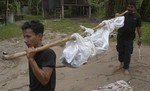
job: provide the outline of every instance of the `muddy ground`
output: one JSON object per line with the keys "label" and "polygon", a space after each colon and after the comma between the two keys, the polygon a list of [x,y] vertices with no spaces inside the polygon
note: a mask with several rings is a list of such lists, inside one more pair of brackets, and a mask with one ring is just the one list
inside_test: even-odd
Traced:
{"label": "muddy ground", "polygon": [[[117,59],[117,53],[115,48],[116,44],[116,42],[110,42],[110,46],[108,51],[106,53],[99,55],[94,56],[96,57],[89,58],[87,65],[83,65],[79,68],[75,68],[77,69],[67,67],[59,68],[56,69],[57,73],[56,91],[91,91],[98,88],[98,87],[103,86],[116,81],[119,80],[123,80],[129,83],[129,84],[134,90],[135,91],[150,91],[150,47],[145,45],[142,45],[141,50],[141,55],[142,55],[141,59],[139,59],[138,48],[136,44],[135,43],[134,53],[133,51],[130,67],[130,75],[125,75],[121,70],[117,70],[118,66],[119,68],[119,63]],[[3,60],[2,57],[2,53],[3,51],[8,52],[11,54],[17,52],[19,52],[26,49],[26,47],[22,39],[24,38],[20,37],[22,38],[15,38],[10,40],[2,41],[0,43],[0,91],[28,91],[29,87],[28,68],[28,62],[25,56],[12,60]],[[59,33],[55,34],[48,32],[46,32],[43,41],[44,44],[51,41],[58,40],[60,35]],[[57,55],[57,65],[62,65],[62,64],[59,58],[62,55],[63,47],[59,46],[52,47],[56,53]],[[50,41],[50,35],[56,35],[57,37]]]}

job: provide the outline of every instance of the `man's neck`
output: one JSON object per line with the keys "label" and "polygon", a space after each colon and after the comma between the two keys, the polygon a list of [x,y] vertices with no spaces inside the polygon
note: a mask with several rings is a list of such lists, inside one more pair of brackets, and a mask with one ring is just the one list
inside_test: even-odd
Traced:
{"label": "man's neck", "polygon": [[35,48],[39,47],[43,46],[42,45],[41,41]]}

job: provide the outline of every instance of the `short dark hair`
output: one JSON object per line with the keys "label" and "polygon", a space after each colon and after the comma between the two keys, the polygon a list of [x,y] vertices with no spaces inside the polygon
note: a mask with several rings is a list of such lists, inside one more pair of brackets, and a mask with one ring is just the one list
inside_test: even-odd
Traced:
{"label": "short dark hair", "polygon": [[131,5],[133,5],[136,9],[136,2],[134,1],[132,1],[128,4]]}
{"label": "short dark hair", "polygon": [[32,28],[32,30],[35,34],[36,35],[40,33],[43,34],[44,30],[44,26],[40,21],[36,20],[30,20],[32,21],[28,21],[23,24],[21,28],[22,28],[22,32],[23,31],[30,28],[31,30]]}

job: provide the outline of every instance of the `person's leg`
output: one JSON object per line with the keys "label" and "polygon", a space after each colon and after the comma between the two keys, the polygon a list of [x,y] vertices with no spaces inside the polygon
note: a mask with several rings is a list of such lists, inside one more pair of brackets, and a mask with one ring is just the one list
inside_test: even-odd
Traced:
{"label": "person's leg", "polygon": [[124,51],[125,47],[124,49],[124,43],[123,39],[119,38],[117,40],[117,44],[116,48],[118,52],[118,59],[120,63],[120,68],[122,68],[124,64]]}
{"label": "person's leg", "polygon": [[124,60],[124,64],[123,68],[125,69],[125,74],[129,74],[129,68],[131,57],[131,56],[133,49],[133,40],[126,40],[125,43],[125,49]]}
{"label": "person's leg", "polygon": [[120,63],[120,68],[123,68],[124,64],[123,57],[124,59],[124,52],[118,52],[118,59]]}

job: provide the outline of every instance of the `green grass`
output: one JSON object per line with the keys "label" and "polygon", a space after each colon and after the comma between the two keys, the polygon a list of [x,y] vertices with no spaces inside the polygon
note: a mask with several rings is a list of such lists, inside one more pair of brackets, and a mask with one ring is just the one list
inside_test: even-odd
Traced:
{"label": "green grass", "polygon": [[[92,28],[94,26],[92,22],[91,24],[91,22],[84,19],[76,19],[78,20],[74,19],[54,19],[56,20],[52,19],[54,20],[48,20],[42,21],[45,26],[45,30],[47,30],[53,32],[57,32],[69,34],[75,33],[79,33],[84,32],[80,29],[79,25],[83,25],[87,27]],[[9,25],[4,26],[6,25],[0,25],[0,40],[10,39],[15,37],[19,37],[23,34],[21,34],[21,30],[20,26],[19,26],[15,24],[7,24]],[[143,39],[143,43],[149,45],[150,45],[150,22],[142,22],[142,28],[143,36],[142,34]],[[51,36],[52,38],[54,37],[52,36]]]}
{"label": "green grass", "polygon": [[34,16],[36,15],[26,15],[28,14],[24,15],[24,20],[38,20],[43,19],[43,17],[39,15]]}
{"label": "green grass", "polygon": [[19,26],[15,24],[7,24],[6,26],[4,25],[0,25],[0,40],[11,39],[9,38],[19,37],[21,34],[20,26]]}
{"label": "green grass", "polygon": [[150,45],[150,22],[142,22],[142,31],[143,43],[148,44],[146,45]]}
{"label": "green grass", "polygon": [[87,21],[81,20],[79,21],[67,19],[61,19],[57,20],[53,20],[44,22],[45,28],[47,30],[49,30],[53,32],[58,32],[70,34],[71,33],[82,32],[79,30],[81,30],[79,25],[83,25],[87,27],[91,27],[92,25],[91,24],[86,22]]}
{"label": "green grass", "polygon": [[[91,23],[86,21],[87,20],[82,19],[78,20],[68,19],[56,19],[58,20],[54,19],[56,20],[46,20],[46,22],[44,21],[42,21],[45,26],[45,30],[48,30],[54,32],[66,33],[67,34],[73,33],[82,32],[79,26],[79,25],[83,25],[87,27],[91,27],[92,25]],[[0,33],[0,42],[1,40],[10,39],[15,37],[19,37],[23,34],[21,34],[21,30],[20,26],[19,26],[16,24],[7,24],[6,26],[4,25],[0,25],[0,30],[1,28]],[[51,35],[50,37],[52,37]]]}

